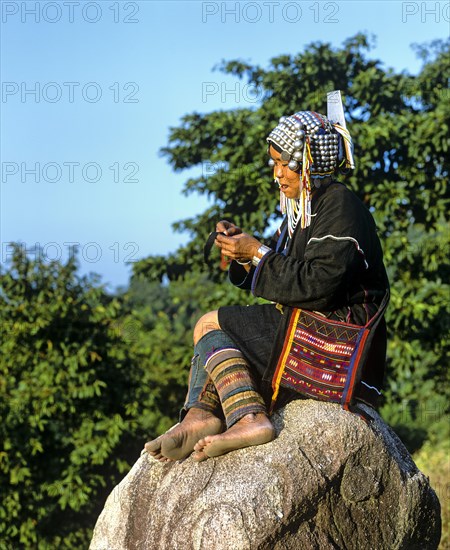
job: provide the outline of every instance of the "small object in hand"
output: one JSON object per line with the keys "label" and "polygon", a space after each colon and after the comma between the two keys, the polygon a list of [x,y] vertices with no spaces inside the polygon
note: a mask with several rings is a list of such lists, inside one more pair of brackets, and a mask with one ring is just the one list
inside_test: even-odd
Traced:
{"label": "small object in hand", "polygon": [[209,258],[212,247],[217,237],[217,235],[222,234],[226,236],[226,232],[222,232],[214,231],[209,236],[205,244],[204,249],[204,261],[209,265],[210,265]]}

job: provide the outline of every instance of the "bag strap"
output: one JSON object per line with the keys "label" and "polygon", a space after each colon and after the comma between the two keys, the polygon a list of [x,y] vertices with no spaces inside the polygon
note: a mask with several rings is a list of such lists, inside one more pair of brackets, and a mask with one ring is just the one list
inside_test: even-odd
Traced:
{"label": "bag strap", "polygon": [[367,358],[367,353],[370,348],[374,336],[375,330],[383,316],[389,301],[390,294],[388,288],[376,313],[363,328],[359,336],[357,344],[357,353],[352,358],[350,367],[351,375],[348,379],[344,389],[341,404],[345,410],[350,410],[353,403],[355,390],[357,385],[361,380],[363,368]]}
{"label": "bag strap", "polygon": [[389,289],[387,289],[384,296],[382,301],[377,311],[366,324],[363,328],[371,329],[375,328],[378,324],[387,307],[390,298],[390,294]]}

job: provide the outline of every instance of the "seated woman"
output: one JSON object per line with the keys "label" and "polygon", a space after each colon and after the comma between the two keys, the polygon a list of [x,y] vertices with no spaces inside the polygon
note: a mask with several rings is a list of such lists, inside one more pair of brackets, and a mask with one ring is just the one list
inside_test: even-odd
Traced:
{"label": "seated woman", "polygon": [[[159,461],[179,460],[194,452],[193,458],[198,461],[244,447],[266,443],[274,439],[274,430],[268,414],[268,405],[272,396],[271,383],[288,327],[293,307],[318,312],[329,318],[362,326],[376,313],[388,288],[388,281],[373,217],[356,195],[334,178],[339,170],[352,165],[349,133],[319,113],[303,111],[282,118],[267,138],[270,161],[280,192],[281,210],[285,217],[273,240],[266,246],[227,220],[218,222],[215,244],[231,261],[229,274],[232,283],[270,302],[262,305],[222,307],[203,316],[196,325],[194,332],[194,356],[192,360],[188,392],[180,423],[163,435],[145,445],[147,452]],[[356,399],[375,406],[383,380],[386,346],[385,324],[383,319],[377,328],[361,378],[356,389]],[[278,406],[303,395],[285,389],[278,401]]]}

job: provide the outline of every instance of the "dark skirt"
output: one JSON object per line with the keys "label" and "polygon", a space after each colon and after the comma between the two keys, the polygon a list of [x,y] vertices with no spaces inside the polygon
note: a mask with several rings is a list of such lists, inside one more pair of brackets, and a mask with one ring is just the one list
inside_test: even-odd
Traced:
{"label": "dark skirt", "polygon": [[221,329],[235,342],[236,346],[243,354],[247,360],[253,372],[262,377],[267,369],[281,317],[280,311],[276,309],[275,304],[261,304],[263,305],[240,306],[228,306],[220,307],[218,311],[218,318]]}
{"label": "dark skirt", "polygon": [[[269,408],[271,402],[272,392],[270,381],[273,374],[268,372],[269,363],[274,349],[278,329],[283,317],[275,304],[261,304],[263,305],[240,306],[223,306],[218,309],[218,318],[221,329],[230,337],[245,357],[261,393]],[[303,399],[302,395],[285,388],[280,388],[275,410],[293,399]],[[265,375],[267,381],[262,381]]]}

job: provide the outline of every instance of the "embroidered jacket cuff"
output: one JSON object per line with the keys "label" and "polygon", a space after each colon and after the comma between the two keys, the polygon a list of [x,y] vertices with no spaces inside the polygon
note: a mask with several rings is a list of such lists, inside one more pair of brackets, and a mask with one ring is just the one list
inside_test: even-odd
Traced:
{"label": "embroidered jacket cuff", "polygon": [[276,252],[271,249],[269,251],[263,255],[263,256],[260,260],[254,272],[252,281],[251,286],[251,291],[256,297],[255,290],[259,275],[268,257],[275,253]]}

